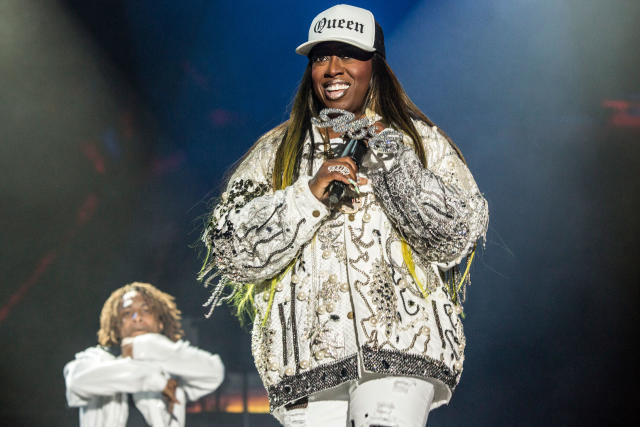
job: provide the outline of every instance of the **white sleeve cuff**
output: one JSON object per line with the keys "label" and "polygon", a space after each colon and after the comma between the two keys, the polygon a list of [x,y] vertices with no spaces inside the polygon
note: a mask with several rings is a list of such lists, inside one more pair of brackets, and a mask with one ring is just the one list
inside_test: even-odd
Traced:
{"label": "white sleeve cuff", "polygon": [[312,177],[310,176],[301,176],[293,185],[293,205],[298,212],[301,218],[305,218],[311,226],[312,226],[320,222],[329,214],[329,210],[326,205],[317,199],[313,194],[309,186],[309,182]]}
{"label": "white sleeve cuff", "polygon": [[147,334],[139,335],[132,340],[132,352],[134,360],[160,360],[165,359],[172,350],[175,344],[170,339],[163,335],[155,333],[149,333]]}

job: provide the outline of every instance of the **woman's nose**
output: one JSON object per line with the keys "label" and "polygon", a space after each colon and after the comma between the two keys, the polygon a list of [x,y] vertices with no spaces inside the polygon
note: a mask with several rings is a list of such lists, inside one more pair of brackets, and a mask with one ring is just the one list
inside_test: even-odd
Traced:
{"label": "woman's nose", "polygon": [[342,73],[344,69],[341,58],[337,56],[331,56],[329,59],[327,70],[325,74],[329,76],[333,76],[337,75],[342,74]]}

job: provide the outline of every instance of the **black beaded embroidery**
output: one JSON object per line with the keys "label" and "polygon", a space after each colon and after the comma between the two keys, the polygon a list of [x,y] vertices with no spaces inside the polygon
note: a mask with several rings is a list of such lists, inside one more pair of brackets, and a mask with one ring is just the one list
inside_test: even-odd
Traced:
{"label": "black beaded embroidery", "polygon": [[387,374],[397,376],[412,376],[433,378],[441,381],[453,390],[456,386],[457,382],[457,375],[443,363],[434,359],[424,356],[399,351],[380,349],[376,350],[367,345],[362,348],[363,363],[364,369],[371,372]]}
{"label": "black beaded embroidery", "polygon": [[[209,221],[207,228],[206,243],[212,247],[214,244],[214,240],[222,238],[226,239],[230,239],[234,232],[233,224],[227,219],[229,212],[239,209],[252,199],[259,197],[267,193],[271,187],[265,183],[257,183],[252,180],[246,179],[241,179],[233,182],[227,192],[224,200],[216,208]],[[225,221],[219,225],[218,221]]]}
{"label": "black beaded embroidery", "polygon": [[268,387],[268,392],[271,410],[288,403],[309,395],[329,388],[337,386],[347,381],[353,380],[358,378],[357,365],[357,356],[355,355],[348,358],[301,373],[291,376],[286,376],[277,384]]}

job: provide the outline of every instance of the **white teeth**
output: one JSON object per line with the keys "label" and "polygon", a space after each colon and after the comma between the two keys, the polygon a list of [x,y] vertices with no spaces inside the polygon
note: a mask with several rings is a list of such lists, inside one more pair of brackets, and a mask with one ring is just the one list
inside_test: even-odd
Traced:
{"label": "white teeth", "polygon": [[343,97],[346,90],[352,85],[342,82],[337,83],[332,83],[328,86],[324,88],[326,97],[334,101]]}
{"label": "white teeth", "polygon": [[333,100],[337,100],[344,96],[347,90],[350,86],[350,84],[340,81],[329,83],[324,89],[326,98]]}
{"label": "white teeth", "polygon": [[337,84],[332,84],[326,87],[326,90],[331,91],[341,90],[345,90],[349,88],[349,86],[348,84],[340,83],[335,83]]}

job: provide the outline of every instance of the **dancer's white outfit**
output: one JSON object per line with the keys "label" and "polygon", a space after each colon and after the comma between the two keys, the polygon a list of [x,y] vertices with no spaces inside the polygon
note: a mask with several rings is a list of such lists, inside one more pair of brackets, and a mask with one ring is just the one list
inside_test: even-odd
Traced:
{"label": "dancer's white outfit", "polygon": [[[64,368],[67,401],[70,407],[79,407],[80,427],[125,427],[130,411],[137,409],[129,407],[127,394],[131,394],[135,405],[149,426],[158,427],[180,427],[185,425],[185,412],[187,400],[194,400],[215,390],[222,382],[224,375],[224,367],[219,356],[194,347],[185,341],[172,342],[165,335],[148,333],[131,339],[133,357],[118,357],[101,346],[91,347],[75,355],[75,359],[67,364]],[[162,398],[162,391],[173,376],[179,383],[175,393],[178,403],[174,405],[171,414]]]}

